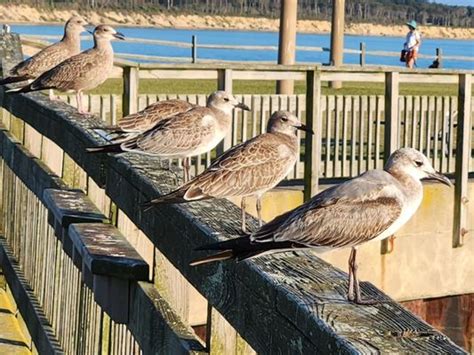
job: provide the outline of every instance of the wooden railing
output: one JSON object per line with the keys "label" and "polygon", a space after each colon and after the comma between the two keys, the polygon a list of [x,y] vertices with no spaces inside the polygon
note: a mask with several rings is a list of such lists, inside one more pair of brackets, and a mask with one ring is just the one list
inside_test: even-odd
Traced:
{"label": "wooden railing", "polygon": [[[197,36],[193,35],[190,42],[186,42],[162,40],[127,37],[126,42],[168,47],[185,48],[190,48],[190,56],[186,57],[148,55],[144,55],[128,53],[115,53],[118,58],[150,62],[170,62],[177,63],[181,62],[194,63],[201,62],[199,63],[228,62],[234,62],[231,60],[213,59],[205,58],[198,58],[199,49],[213,49],[247,51],[278,51],[278,46],[266,45],[237,45],[215,44],[203,44],[198,42]],[[368,50],[365,43],[361,42],[358,49],[344,49],[344,53],[359,56],[359,64],[365,67],[367,56],[388,57],[400,58],[400,52],[392,51],[372,50]],[[474,57],[470,56],[462,56],[444,55],[441,47],[436,49],[435,53],[431,54],[426,54],[422,53],[418,55],[419,58],[436,59],[442,64],[443,60],[462,61],[474,62]],[[23,43],[31,45],[37,45],[42,46],[42,42],[37,41],[52,40],[56,41],[61,39],[61,36],[49,35],[22,35]],[[312,46],[296,46],[296,51],[315,52],[330,52],[330,48],[326,47]],[[271,62],[257,61],[261,63],[271,64],[276,62]],[[86,40],[91,38],[84,35],[81,39]]]}
{"label": "wooden railing", "polygon": [[[175,188],[173,175],[158,168],[159,159],[131,154],[119,156],[100,156],[87,154],[85,148],[105,142],[92,130],[101,122],[95,117],[84,118],[66,103],[49,101],[42,93],[7,95],[0,89],[2,120],[7,130],[0,131],[2,164],[2,207],[5,238],[1,238],[1,265],[8,268],[9,285],[21,285],[13,291],[31,290],[29,298],[22,298],[20,309],[25,319],[39,318],[29,323],[33,339],[41,345],[45,354],[60,350],[75,354],[104,352],[113,354],[134,353],[173,353],[208,352],[212,354],[235,353],[304,353],[331,352],[354,353],[379,351],[464,353],[446,337],[412,315],[368,283],[362,283],[363,294],[383,300],[379,305],[360,307],[346,302],[347,275],[309,253],[287,254],[268,256],[241,263],[224,263],[198,268],[189,267],[189,263],[196,255],[194,249],[200,245],[238,234],[240,210],[230,202],[221,200],[178,206],[165,206],[145,212],[139,207],[140,203]],[[117,227],[150,267],[149,282],[129,280],[129,301],[121,304],[126,292],[104,287],[104,277],[117,277],[116,268],[93,268],[85,245],[88,223],[95,223],[97,228]],[[307,97],[307,112],[314,113],[320,75],[317,67],[307,74],[312,94]],[[188,325],[193,325],[197,331],[205,330],[205,341],[202,345]],[[62,191],[79,188],[88,195],[72,191],[64,204]],[[316,151],[317,140],[309,140],[306,146],[309,151]],[[313,114],[307,119],[316,129],[319,115]],[[104,235],[112,240],[117,241],[114,232]],[[109,218],[112,226],[96,221]],[[80,221],[76,219],[94,217],[95,221]],[[250,219],[251,229],[256,227],[256,220]],[[121,312],[128,312],[126,321]]]}
{"label": "wooden railing", "polygon": [[[309,198],[318,191],[319,180],[325,172],[327,177],[352,176],[373,167],[381,167],[383,161],[398,147],[411,146],[421,150],[432,159],[433,164],[445,172],[455,173],[455,178],[458,183],[456,190],[456,201],[462,202],[454,216],[453,246],[460,246],[468,228],[465,216],[467,208],[466,195],[468,173],[474,171],[474,151],[471,137],[473,130],[471,117],[473,110],[471,83],[472,71],[443,70],[437,71],[422,69],[413,70],[378,67],[363,68],[357,67],[328,67],[301,65],[275,65],[223,64],[219,65],[193,64],[170,65],[166,64],[144,64],[125,62],[117,62],[123,69],[124,92],[122,100],[122,111],[124,115],[138,111],[139,84],[141,78],[170,79],[216,79],[218,89],[232,92],[233,80],[297,80],[306,82],[305,106],[292,111],[299,113],[298,109],[305,112],[303,119],[316,132],[312,140],[305,142],[304,155],[304,173],[305,199]],[[375,83],[385,83],[385,94],[383,100],[374,98],[369,106],[364,97],[349,101],[342,98],[334,99],[336,107],[332,109],[331,102],[323,100],[321,85],[325,81],[334,81]],[[399,87],[401,83],[422,84],[454,84],[458,86],[458,98],[400,98]],[[240,126],[234,119],[234,129],[225,139],[219,151],[224,151],[237,142],[238,127],[246,126],[244,117]],[[349,116],[344,103],[356,109],[351,111],[352,130],[349,138],[347,127]],[[293,173],[301,171],[297,166]],[[209,162],[209,155],[203,159]]]}

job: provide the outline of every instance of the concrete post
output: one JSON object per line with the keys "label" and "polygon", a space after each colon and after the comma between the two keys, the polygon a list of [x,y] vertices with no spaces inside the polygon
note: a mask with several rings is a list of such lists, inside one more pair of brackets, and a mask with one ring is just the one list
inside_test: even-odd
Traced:
{"label": "concrete post", "polygon": [[[297,15],[297,0],[282,0],[280,20],[279,43],[278,64],[295,64],[296,35]],[[294,80],[281,80],[277,82],[277,94],[293,94],[294,90]]]}
{"label": "concrete post", "polygon": [[[331,39],[330,65],[339,66],[343,64],[343,56],[344,36],[344,32],[345,0],[332,0],[333,7],[332,12]],[[342,82],[338,81],[333,81],[329,83],[331,88],[342,88]]]}

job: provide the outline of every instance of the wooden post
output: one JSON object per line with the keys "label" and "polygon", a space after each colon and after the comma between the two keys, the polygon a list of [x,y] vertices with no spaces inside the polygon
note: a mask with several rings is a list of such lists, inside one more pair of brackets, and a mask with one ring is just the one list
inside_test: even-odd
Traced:
{"label": "wooden post", "polygon": [[365,66],[366,60],[366,46],[364,42],[360,42],[360,66]]}
{"label": "wooden post", "polygon": [[320,106],[321,102],[321,75],[320,70],[317,69],[313,70],[307,71],[307,76],[306,83],[307,87],[306,98],[306,125],[314,131],[313,135],[306,134],[305,147],[304,174],[304,200],[307,201],[318,192],[319,178],[319,169],[321,158],[321,150],[322,122]]}
{"label": "wooden post", "polygon": [[192,35],[192,63],[196,63],[197,59],[197,37],[196,35]]}
{"label": "wooden post", "polygon": [[471,120],[472,82],[472,78],[471,74],[459,74],[458,95],[457,143],[456,148],[455,177],[454,219],[453,228],[453,247],[459,247],[463,245],[464,237],[468,232],[468,178],[471,147],[471,136],[472,124]]}
{"label": "wooden post", "polygon": [[[233,87],[232,69],[218,69],[218,90],[222,90],[232,94]],[[221,155],[221,154],[232,146],[232,132],[230,129],[223,141],[216,147],[217,155]]]}
{"label": "wooden post", "polygon": [[[280,18],[279,41],[278,64],[295,64],[296,35],[297,15],[297,0],[282,0]],[[277,94],[284,94],[291,95],[294,91],[294,80],[279,80],[277,83]]]}
{"label": "wooden post", "polygon": [[122,109],[122,113],[123,117],[129,115],[138,111],[138,99],[139,77],[139,67],[134,67],[128,66],[123,69],[123,86]]}
{"label": "wooden post", "polygon": [[439,64],[438,68],[442,68],[443,64],[442,66],[442,48],[436,48],[436,56],[439,63]]}
{"label": "wooden post", "polygon": [[[399,117],[398,113],[399,91],[399,72],[387,72],[385,75],[385,115],[384,146],[384,162],[386,162],[390,156],[399,146]],[[388,246],[388,238],[381,241],[381,253],[386,254],[391,252]]]}
{"label": "wooden post", "polygon": [[[333,0],[332,3],[333,8],[332,11],[331,38],[330,64],[334,66],[341,66],[343,63],[343,56],[344,34],[344,18],[345,0]],[[330,87],[338,89],[342,87],[342,81],[330,81]]]}

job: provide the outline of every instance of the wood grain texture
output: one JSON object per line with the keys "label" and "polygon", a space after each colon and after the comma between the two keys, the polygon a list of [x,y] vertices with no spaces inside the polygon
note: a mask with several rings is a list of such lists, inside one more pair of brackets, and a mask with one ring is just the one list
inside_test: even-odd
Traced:
{"label": "wood grain texture", "polygon": [[[443,335],[405,310],[370,284],[362,283],[363,294],[385,302],[374,306],[358,306],[346,302],[347,275],[309,253],[289,253],[264,257],[240,263],[231,262],[193,268],[187,265],[197,255],[194,250],[197,246],[238,236],[240,210],[228,201],[220,200],[205,201],[181,206],[164,206],[145,212],[139,207],[140,203],[170,191],[174,187],[174,175],[156,168],[160,162],[154,158],[128,154],[104,157],[99,161],[86,156],[84,143],[96,139],[87,129],[89,123],[58,103],[38,104],[44,100],[36,95],[22,96],[3,98],[3,105],[13,109],[18,117],[23,117],[36,129],[54,141],[81,165],[94,180],[106,183],[106,191],[113,201],[150,239],[153,243],[209,301],[258,353],[304,353],[327,352],[354,353],[393,352],[433,352],[464,353]],[[74,143],[64,140],[74,131]],[[256,228],[256,222],[253,218],[249,222],[250,228]],[[107,164],[106,175],[102,169],[102,162]],[[28,114],[36,118],[30,120]]]}

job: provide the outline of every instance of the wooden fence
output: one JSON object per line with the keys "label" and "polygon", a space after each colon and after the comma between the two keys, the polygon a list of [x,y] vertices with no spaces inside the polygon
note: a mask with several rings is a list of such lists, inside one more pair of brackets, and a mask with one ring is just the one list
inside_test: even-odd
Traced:
{"label": "wooden fence", "polygon": [[[4,129],[0,130],[2,166],[2,202],[4,238],[0,238],[0,262],[15,296],[20,298],[22,290],[32,291],[19,305],[37,347],[48,353],[64,351],[71,354],[122,353],[206,353],[217,354],[250,353],[305,353],[328,352],[354,353],[378,351],[463,353],[449,339],[412,315],[368,283],[361,284],[364,295],[384,300],[380,305],[360,307],[346,302],[347,275],[309,253],[267,256],[243,263],[224,263],[198,268],[189,267],[197,246],[239,233],[240,208],[225,200],[207,201],[181,206],[165,206],[145,212],[139,207],[140,203],[175,188],[174,178],[169,172],[156,168],[159,159],[131,154],[119,156],[88,155],[85,148],[103,143],[103,139],[91,129],[101,122],[95,117],[85,118],[67,104],[51,101],[41,94],[6,95],[1,88],[0,99]],[[118,229],[149,266],[148,282],[137,277],[125,284],[121,281],[132,272],[117,273],[117,267],[125,267],[120,257],[109,251],[108,267],[98,267],[90,253],[88,228],[92,228],[98,244],[102,238],[119,245]],[[318,115],[313,115],[317,107],[318,71],[313,68],[307,75],[311,94],[306,97],[307,122],[316,129]],[[305,143],[310,152],[318,150],[317,138]],[[127,287],[119,292],[111,285]],[[251,229],[258,223],[250,217]],[[131,256],[133,250],[126,248],[127,256]],[[84,193],[69,189],[80,188]]]}
{"label": "wooden fence", "polygon": [[[124,91],[122,97],[122,113],[125,115],[139,110],[139,86],[141,78],[170,79],[217,79],[217,88],[232,92],[233,80],[306,80],[306,93],[303,98],[283,96],[257,96],[241,97],[253,109],[253,113],[234,113],[233,129],[217,149],[218,154],[245,138],[249,138],[264,127],[264,122],[275,108],[288,108],[298,114],[316,132],[312,139],[304,141],[303,157],[290,174],[290,178],[299,178],[303,174],[306,200],[318,191],[319,178],[350,177],[374,167],[381,167],[392,151],[402,146],[410,146],[419,149],[429,157],[437,168],[446,173],[455,173],[455,179],[459,182],[456,192],[456,201],[466,201],[468,173],[474,170],[473,128],[471,118],[473,107],[471,87],[472,71],[441,70],[437,71],[422,69],[393,71],[393,68],[379,67],[362,68],[356,67],[328,67],[297,65],[201,64],[145,64],[117,61],[117,65],[123,69]],[[368,82],[385,83],[385,96],[324,97],[321,92],[322,81]],[[399,92],[400,83],[454,84],[458,85],[458,97],[400,97]],[[453,246],[461,246],[466,229],[466,219],[467,203],[460,203],[460,212],[454,216],[456,228],[453,234]],[[200,172],[210,162],[212,152],[194,161],[196,172]],[[204,102],[204,96],[196,96],[190,100]]]}
{"label": "wooden fence", "polygon": [[[126,42],[168,47],[187,48],[191,51],[189,57],[180,57],[149,55],[144,55],[128,53],[116,53],[117,58],[148,62],[196,63],[233,62],[232,60],[213,59],[205,58],[198,58],[199,49],[212,49],[246,51],[278,51],[278,46],[266,45],[237,45],[215,44],[205,44],[199,43],[196,35],[193,35],[190,42],[185,42],[127,37]],[[399,58],[401,52],[375,50],[368,50],[365,43],[361,42],[358,49],[344,49],[344,53],[359,56],[359,64],[365,67],[367,56],[386,57],[392,57]],[[435,53],[431,54],[419,54],[419,58],[434,59],[438,59],[441,67],[444,60],[463,61],[474,62],[474,57],[470,56],[460,56],[444,55],[441,47],[436,49]],[[57,41],[61,39],[61,36],[49,35],[22,35],[23,43],[31,45],[38,45],[38,41],[51,40]],[[315,52],[330,52],[330,48],[326,47],[312,46],[296,46],[296,51]],[[83,35],[82,40],[90,39],[91,38]],[[275,62],[271,62],[257,61],[260,63],[265,63],[270,64]]]}

